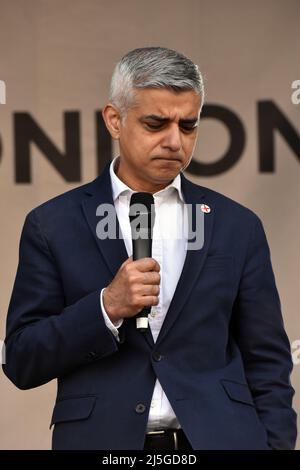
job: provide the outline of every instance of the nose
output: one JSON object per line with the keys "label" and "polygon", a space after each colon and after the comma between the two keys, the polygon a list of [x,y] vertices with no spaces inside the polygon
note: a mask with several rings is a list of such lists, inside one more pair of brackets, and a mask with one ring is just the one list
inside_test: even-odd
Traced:
{"label": "nose", "polygon": [[163,147],[167,148],[172,151],[174,152],[178,152],[181,148],[182,146],[180,130],[177,124],[173,123],[168,129],[163,142]]}

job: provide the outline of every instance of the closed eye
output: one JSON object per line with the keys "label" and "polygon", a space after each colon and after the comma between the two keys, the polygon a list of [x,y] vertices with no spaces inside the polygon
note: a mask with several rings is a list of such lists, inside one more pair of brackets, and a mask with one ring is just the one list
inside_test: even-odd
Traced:
{"label": "closed eye", "polygon": [[191,133],[196,130],[198,126],[196,125],[190,126],[191,125],[187,126],[180,126],[181,130],[185,131],[183,132]]}
{"label": "closed eye", "polygon": [[160,123],[158,124],[156,124],[146,123],[147,126],[153,129],[157,129],[162,127],[164,125]]}
{"label": "closed eye", "polygon": [[[166,125],[162,123],[156,124],[149,123],[145,123],[145,124],[149,129],[154,130],[159,130],[163,128]],[[180,128],[183,131],[189,133],[193,132],[197,127],[197,125],[190,126],[185,126],[181,125]]]}

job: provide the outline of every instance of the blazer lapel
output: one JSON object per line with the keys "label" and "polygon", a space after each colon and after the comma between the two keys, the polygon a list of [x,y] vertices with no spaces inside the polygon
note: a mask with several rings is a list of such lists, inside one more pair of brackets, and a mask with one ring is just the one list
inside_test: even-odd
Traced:
{"label": "blazer lapel", "polygon": [[119,224],[113,201],[109,170],[109,166],[108,164],[100,177],[99,177],[86,188],[86,193],[90,196],[82,202],[83,210],[97,246],[101,253],[109,270],[114,277],[121,265],[128,257],[123,238],[112,238],[99,239],[97,235],[97,225],[107,214],[102,216],[96,215],[97,209],[101,204],[108,204],[112,215],[114,218],[116,230],[116,237],[119,237]]}
{"label": "blazer lapel", "polygon": [[182,272],[163,324],[159,335],[157,339],[157,344],[161,341],[168,332],[182,310],[186,301],[191,294],[193,288],[202,269],[210,244],[213,227],[214,211],[214,207],[212,203],[205,195],[205,188],[200,187],[190,182],[181,174],[182,189],[186,205],[190,204],[192,209],[191,213],[193,217],[189,218],[189,222],[195,229],[196,212],[201,210],[200,204],[207,204],[211,210],[209,213],[204,213],[204,243],[202,248],[197,250],[188,250]]}

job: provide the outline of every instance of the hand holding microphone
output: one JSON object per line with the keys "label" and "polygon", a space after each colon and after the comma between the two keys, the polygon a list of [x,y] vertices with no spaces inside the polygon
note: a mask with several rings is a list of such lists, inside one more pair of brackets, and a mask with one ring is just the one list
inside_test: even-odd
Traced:
{"label": "hand holding microphone", "polygon": [[[132,194],[130,202],[130,212],[129,217],[131,226],[132,238],[133,260],[139,260],[147,257],[151,257],[152,253],[152,238],[155,214],[154,207],[154,199],[152,193],[142,192],[139,192]],[[143,308],[138,314],[136,320],[136,325],[137,329],[144,333],[148,328],[148,316],[151,310],[151,303],[149,305]]]}
{"label": "hand holding microphone", "polygon": [[[116,322],[122,318],[128,318],[140,314],[145,317],[150,311],[151,306],[158,305],[159,301],[160,283],[160,267],[156,260],[151,258],[152,230],[154,222],[154,205],[150,207],[142,203],[141,208],[144,211],[140,217],[140,201],[136,202],[136,194],[146,194],[144,193],[134,193],[135,198],[131,202],[131,212],[130,214],[132,230],[136,231],[133,235],[133,257],[128,258],[121,266],[113,280],[106,288],[103,295],[104,306],[106,311],[112,322]],[[144,212],[146,206],[148,210]],[[149,213],[150,208],[151,218]]]}

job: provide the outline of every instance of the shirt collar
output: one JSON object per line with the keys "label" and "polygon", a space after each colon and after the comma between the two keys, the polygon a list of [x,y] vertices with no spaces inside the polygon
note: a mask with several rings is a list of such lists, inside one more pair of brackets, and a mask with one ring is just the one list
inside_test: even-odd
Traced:
{"label": "shirt collar", "polygon": [[[115,166],[117,161],[119,157],[115,157],[111,163],[109,171],[110,171],[110,175],[112,187],[112,194],[114,203],[118,199],[120,195],[129,197],[135,192],[123,182],[118,177],[115,172]],[[181,178],[179,173],[172,182],[165,188],[153,194],[156,196],[160,196],[163,197],[173,189],[176,190],[181,201],[184,203],[184,200],[181,187]]]}

